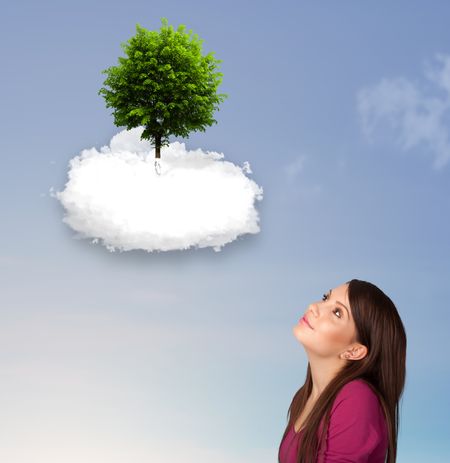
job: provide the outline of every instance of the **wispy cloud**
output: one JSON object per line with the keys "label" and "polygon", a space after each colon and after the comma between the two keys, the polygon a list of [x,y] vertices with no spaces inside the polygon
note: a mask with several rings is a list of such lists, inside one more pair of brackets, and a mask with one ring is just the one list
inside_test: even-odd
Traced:
{"label": "wispy cloud", "polygon": [[360,89],[357,94],[357,107],[362,123],[362,129],[369,142],[373,142],[375,129],[384,122],[394,130],[397,135],[397,142],[404,151],[417,147],[421,143],[427,147],[427,152],[434,156],[433,167],[439,169],[450,161],[450,148],[448,124],[443,119],[450,109],[450,55],[435,53],[436,66],[426,62],[424,66],[425,77],[431,82],[436,89],[444,90],[444,95],[440,97],[427,95],[425,91],[416,83],[404,77],[398,77],[390,79],[384,78],[377,84]]}
{"label": "wispy cloud", "polygon": [[299,155],[299,156],[289,163],[283,167],[286,176],[289,183],[290,183],[294,182],[296,178],[299,174],[303,170],[306,157],[305,155]]}
{"label": "wispy cloud", "polygon": [[284,200],[289,200],[300,196],[304,198],[314,196],[322,192],[322,186],[319,184],[311,184],[304,176],[305,165],[310,158],[304,154],[300,154],[281,167],[283,176],[282,180],[285,184],[287,188],[284,193],[285,195]]}

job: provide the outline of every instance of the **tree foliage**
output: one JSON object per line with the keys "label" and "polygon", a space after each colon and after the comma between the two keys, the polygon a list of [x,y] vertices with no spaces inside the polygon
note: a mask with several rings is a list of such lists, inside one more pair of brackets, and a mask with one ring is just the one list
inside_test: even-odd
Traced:
{"label": "tree foliage", "polygon": [[136,24],[136,36],[121,44],[127,56],[118,58],[119,64],[102,71],[108,75],[103,84],[109,88],[102,87],[98,93],[104,96],[107,107],[113,107],[114,122],[118,126],[126,126],[128,130],[135,127],[145,126],[141,138],[149,140],[155,147],[155,157],[160,158],[160,146],[168,145],[170,135],[189,137],[189,132],[199,130],[205,132],[205,128],[217,122],[212,116],[219,103],[228,95],[215,93],[222,80],[223,73],[217,72],[217,64],[223,61],[214,58],[214,51],[202,56],[202,43],[197,34],[185,33],[185,26],[180,24],[176,32],[168,23],[166,18],[161,18],[162,24],[160,31],[150,31]]}

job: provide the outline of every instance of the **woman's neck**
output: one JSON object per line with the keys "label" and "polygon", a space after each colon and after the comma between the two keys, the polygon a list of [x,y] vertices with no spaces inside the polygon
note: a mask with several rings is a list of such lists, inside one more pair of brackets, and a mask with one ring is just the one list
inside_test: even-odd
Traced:
{"label": "woman's neck", "polygon": [[309,357],[309,361],[313,386],[310,396],[311,401],[315,401],[318,398],[329,383],[337,374],[341,369],[345,363],[345,362],[338,358],[328,358],[308,356]]}

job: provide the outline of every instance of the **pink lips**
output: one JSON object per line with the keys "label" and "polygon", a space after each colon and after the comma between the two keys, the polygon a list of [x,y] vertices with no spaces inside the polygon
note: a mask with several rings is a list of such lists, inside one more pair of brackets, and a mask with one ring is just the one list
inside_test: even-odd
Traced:
{"label": "pink lips", "polygon": [[309,323],[305,316],[303,316],[300,321],[302,321],[306,323],[311,329],[313,329],[311,325]]}

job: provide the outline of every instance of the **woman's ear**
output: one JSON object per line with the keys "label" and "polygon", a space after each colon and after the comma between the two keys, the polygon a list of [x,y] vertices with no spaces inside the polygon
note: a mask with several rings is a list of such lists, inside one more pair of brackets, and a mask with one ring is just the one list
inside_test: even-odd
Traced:
{"label": "woman's ear", "polygon": [[368,351],[367,347],[361,344],[355,344],[341,355],[341,359],[342,358],[349,360],[360,360],[364,358],[368,353]]}

